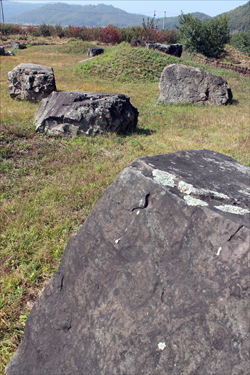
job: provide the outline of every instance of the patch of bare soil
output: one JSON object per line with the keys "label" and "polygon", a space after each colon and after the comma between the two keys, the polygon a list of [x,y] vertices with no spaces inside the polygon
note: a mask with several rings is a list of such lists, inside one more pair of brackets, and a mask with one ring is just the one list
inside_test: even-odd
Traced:
{"label": "patch of bare soil", "polygon": [[249,57],[243,53],[237,50],[231,46],[228,46],[224,49],[226,49],[226,53],[222,60],[221,61],[221,62],[229,64],[231,64],[239,66],[250,69],[250,57]]}

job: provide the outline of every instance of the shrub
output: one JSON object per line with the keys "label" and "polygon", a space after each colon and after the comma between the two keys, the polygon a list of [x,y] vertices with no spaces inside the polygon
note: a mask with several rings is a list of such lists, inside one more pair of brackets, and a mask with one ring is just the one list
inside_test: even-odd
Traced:
{"label": "shrub", "polygon": [[120,39],[120,35],[117,28],[112,25],[108,25],[108,26],[104,28],[100,28],[98,32],[99,40],[100,41],[104,43],[110,43],[112,44],[119,43]]}
{"label": "shrub", "polygon": [[250,28],[246,33],[242,32],[237,34],[234,34],[231,38],[230,42],[233,47],[247,55],[250,56]]}
{"label": "shrub", "polygon": [[224,47],[226,43],[228,43],[230,39],[228,25],[228,20],[227,16],[214,18],[204,23],[199,19],[194,17],[190,14],[182,14],[179,20],[181,26],[178,28],[180,33],[180,39],[184,46],[184,48],[192,52],[198,52],[203,54],[208,57],[218,57],[224,51]]}

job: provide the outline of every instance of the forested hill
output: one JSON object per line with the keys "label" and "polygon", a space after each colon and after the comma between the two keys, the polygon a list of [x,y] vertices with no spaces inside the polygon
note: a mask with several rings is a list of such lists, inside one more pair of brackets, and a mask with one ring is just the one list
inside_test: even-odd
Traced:
{"label": "forested hill", "polygon": [[[112,24],[119,27],[123,27],[141,25],[144,17],[145,21],[148,18],[144,15],[139,15],[126,12],[118,8],[101,4],[97,5],[87,5],[83,6],[77,5],[71,5],[60,3],[55,4],[50,4],[44,5],[38,9],[34,9],[8,18],[6,18],[7,22],[19,24],[30,24],[37,25],[45,23],[51,25],[60,24],[63,26],[73,25],[74,26],[105,26],[109,24]],[[179,24],[179,16],[175,17],[165,17],[165,28],[173,29]],[[208,21],[211,17],[199,12],[191,14],[194,16],[199,18],[203,21]],[[156,21],[159,29],[163,27],[163,18]]]}
{"label": "forested hill", "polygon": [[[30,3],[16,2],[5,0],[2,1],[4,17],[4,21],[7,21],[11,18],[22,13],[39,8],[46,4],[36,3]],[[0,22],[2,22],[2,12],[0,12]]]}
{"label": "forested hill", "polygon": [[48,4],[36,9],[23,13],[7,19],[10,23],[39,25],[44,23],[52,25],[59,24],[63,26],[73,25],[74,26],[86,26],[90,27],[103,26],[110,24],[120,27],[124,27],[137,25],[141,25],[143,20],[147,16],[128,13],[127,12],[115,7],[102,4],[96,5],[86,5],[82,6],[78,5],[72,5],[61,3],[55,4]]}
{"label": "forested hill", "polygon": [[[177,17],[166,17],[165,19],[165,23],[163,18],[159,18],[157,21],[158,30],[163,28],[163,22],[164,24],[164,28],[172,29],[177,27],[175,26],[180,26],[179,21],[179,16],[175,16]],[[191,13],[193,17],[198,18],[202,21],[205,22],[213,18],[203,13],[197,12],[194,13]]]}
{"label": "forested hill", "polygon": [[230,31],[244,31],[246,32],[250,27],[250,1],[248,1],[245,5],[237,7],[235,9],[225,13],[223,13],[223,15],[227,15],[229,18],[229,27]]}
{"label": "forested hill", "polygon": [[[124,27],[141,25],[143,18],[148,19],[145,15],[132,14],[115,7],[102,4],[96,5],[71,5],[63,3],[47,4],[11,2],[7,0],[3,0],[3,5],[6,22],[20,24],[39,25],[44,23],[52,25],[59,24],[66,26],[70,25],[75,26],[104,26],[111,24],[120,27]],[[250,27],[250,0],[248,3],[223,14],[229,15],[229,26],[230,30],[247,31]],[[179,16],[174,17],[169,17],[156,19],[156,23],[159,29],[163,28],[163,20],[165,28],[172,29],[179,25]],[[212,18],[204,13],[196,12],[191,14],[205,22]]]}

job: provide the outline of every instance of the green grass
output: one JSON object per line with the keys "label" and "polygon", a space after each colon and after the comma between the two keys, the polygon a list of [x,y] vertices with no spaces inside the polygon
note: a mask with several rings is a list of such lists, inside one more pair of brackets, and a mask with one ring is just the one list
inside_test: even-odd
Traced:
{"label": "green grass", "polygon": [[175,57],[164,54],[158,51],[150,50],[143,48],[131,48],[128,44],[122,43],[115,48],[110,47],[106,48],[104,54],[100,55],[89,61],[82,63],[75,67],[74,72],[80,76],[86,76],[96,78],[101,78],[107,80],[114,80],[118,82],[141,82],[139,81],[153,82],[158,81],[165,66],[174,63],[178,63],[179,59]]}
{"label": "green grass", "polygon": [[[159,76],[165,65],[176,61],[188,65],[199,66],[216,74],[216,68],[209,66],[203,66],[184,54],[180,60],[140,48],[134,49],[126,45],[104,47],[105,53],[83,64],[78,64],[80,48],[86,51],[81,55],[86,57],[87,43],[71,41],[67,46],[33,46],[12,57],[4,57],[1,61],[0,91],[1,103],[0,146],[0,336],[0,369],[2,373],[23,337],[23,331],[26,319],[33,304],[37,299],[46,283],[57,268],[70,235],[82,225],[100,196],[112,182],[120,171],[134,158],[189,149],[211,149],[233,157],[244,164],[249,164],[249,79],[238,75],[234,72],[220,70],[219,74],[228,81],[234,96],[233,105],[217,107],[189,105],[166,106],[162,104],[157,105]],[[108,134],[92,138],[82,137],[71,139],[52,138],[35,132],[33,120],[38,104],[11,100],[8,91],[7,73],[21,62],[37,63],[53,67],[58,91],[81,90],[99,92],[120,92],[130,96],[132,104],[138,108],[139,114],[138,128],[134,133],[123,136]],[[148,70],[154,73],[146,73],[146,82],[142,75]],[[95,71],[98,64],[103,71]],[[129,72],[129,76],[124,80],[124,74]]]}

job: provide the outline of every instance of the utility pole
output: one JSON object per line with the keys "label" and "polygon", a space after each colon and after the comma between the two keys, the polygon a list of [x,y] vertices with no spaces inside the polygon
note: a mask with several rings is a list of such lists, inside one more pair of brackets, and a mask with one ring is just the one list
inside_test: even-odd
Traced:
{"label": "utility pole", "polygon": [[165,28],[165,23],[166,11],[164,11],[164,15],[163,24],[163,31]]}
{"label": "utility pole", "polygon": [[4,23],[4,18],[3,7],[2,0],[1,1],[1,7],[2,15],[3,25]]}

